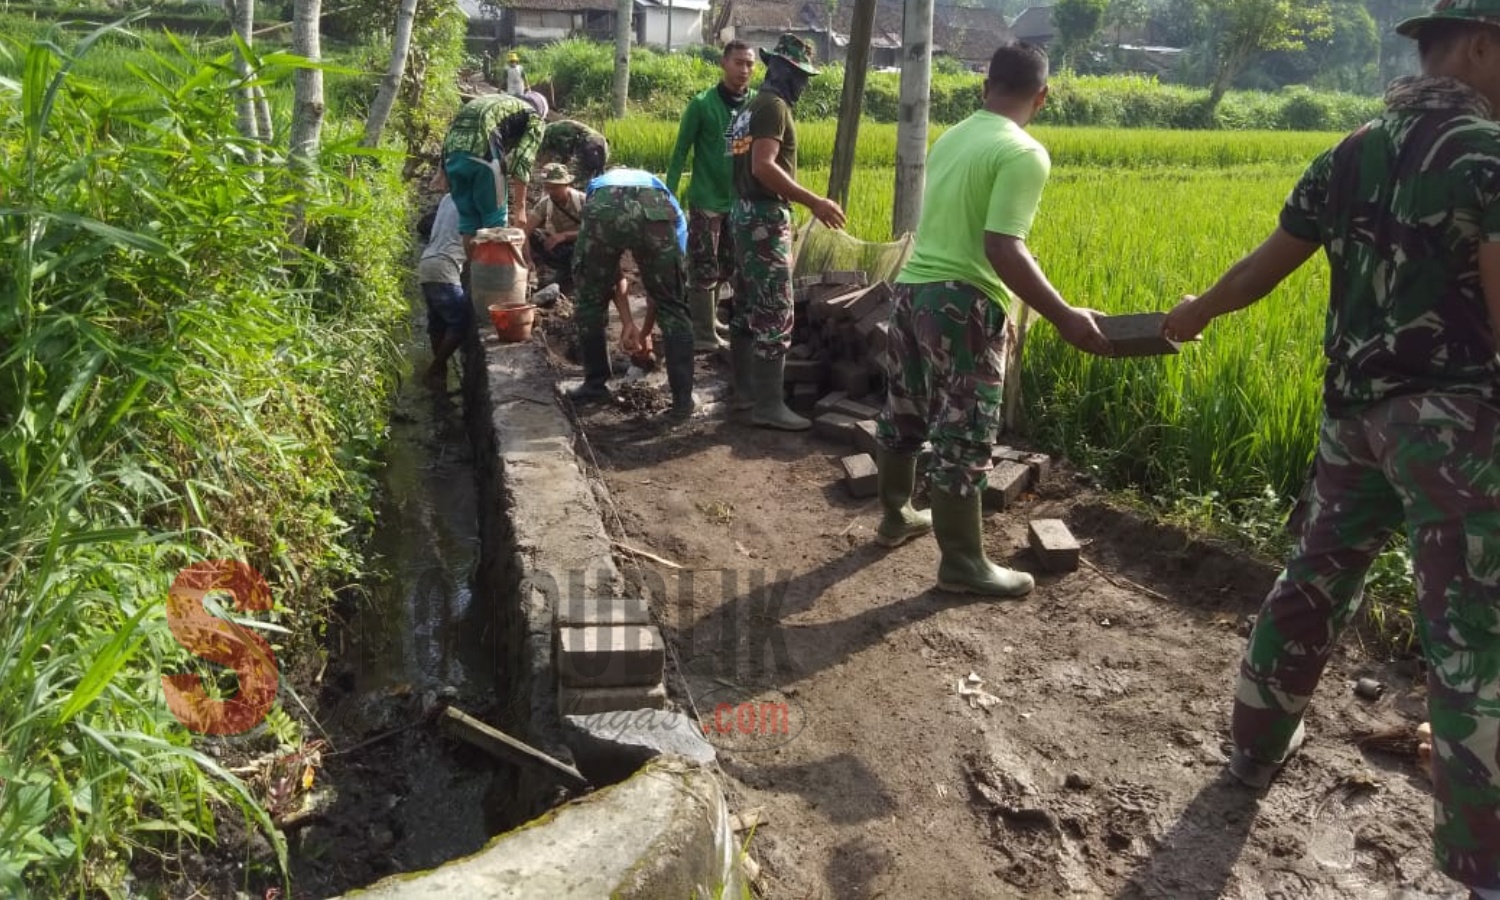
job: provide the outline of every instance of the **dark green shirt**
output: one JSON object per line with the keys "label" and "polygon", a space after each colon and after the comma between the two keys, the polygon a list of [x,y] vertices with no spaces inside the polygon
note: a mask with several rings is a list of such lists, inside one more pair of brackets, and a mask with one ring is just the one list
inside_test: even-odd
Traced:
{"label": "dark green shirt", "polygon": [[768,138],[781,142],[776,159],[778,163],[792,178],[796,178],[796,137],[791,107],[781,96],[763,88],[736,116],[729,127],[729,147],[733,162],[733,176],[735,191],[741,199],[756,201],[787,202],[785,198],[765,188],[753,175],[751,169],[751,145],[756,138]]}
{"label": "dark green shirt", "polygon": [[1324,393],[1330,415],[1351,415],[1374,403],[1406,394],[1447,393],[1473,396],[1500,403],[1500,360],[1478,273],[1477,251],[1482,242],[1500,241],[1500,125],[1490,119],[1489,104],[1474,90],[1452,79],[1408,78],[1394,82],[1387,96],[1387,111],[1314,161],[1294,189],[1281,214],[1280,226],[1293,236],[1322,244],[1331,266],[1331,290],[1323,344],[1328,361]]}

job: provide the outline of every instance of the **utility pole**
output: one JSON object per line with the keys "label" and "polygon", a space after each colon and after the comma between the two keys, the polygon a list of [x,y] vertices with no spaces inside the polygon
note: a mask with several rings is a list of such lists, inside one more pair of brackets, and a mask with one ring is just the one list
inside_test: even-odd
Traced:
{"label": "utility pole", "polygon": [[628,98],[630,51],[632,33],[632,17],[634,0],[617,0],[615,31],[615,67],[613,85],[612,117],[616,119],[625,118]]}
{"label": "utility pole", "polygon": [[930,102],[931,66],[934,0],[905,0],[895,185],[892,231],[895,237],[915,230],[921,217],[925,172]]}
{"label": "utility pole", "polygon": [[666,51],[669,55],[672,52],[673,22],[674,9],[673,0],[668,0],[667,7],[666,44]]}
{"label": "utility pole", "polygon": [[875,0],[855,0],[841,99],[839,116],[829,181],[828,196],[844,207],[848,206],[850,185],[854,163],[877,4]]}

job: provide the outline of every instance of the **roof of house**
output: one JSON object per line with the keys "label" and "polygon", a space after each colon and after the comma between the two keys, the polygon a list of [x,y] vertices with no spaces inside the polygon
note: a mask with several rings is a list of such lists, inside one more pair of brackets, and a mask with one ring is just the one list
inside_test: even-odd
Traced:
{"label": "roof of house", "polygon": [[710,9],[710,0],[634,0],[635,5],[639,6],[665,9],[670,6],[675,10],[704,11]]}
{"label": "roof of house", "polygon": [[1020,40],[1030,40],[1036,38],[1049,38],[1057,34],[1052,19],[1052,6],[1032,6],[1022,11],[1010,25],[1011,32]]}
{"label": "roof of house", "polygon": [[791,0],[736,0],[731,11],[729,24],[735,26],[751,26],[764,29],[777,28],[803,30],[826,30],[827,12],[823,5],[813,0]]}
{"label": "roof of house", "polygon": [[569,12],[592,11],[614,11],[617,5],[609,0],[507,0],[503,5],[511,9],[531,11],[556,11]]}
{"label": "roof of house", "polygon": [[934,43],[936,48],[955,58],[965,60],[988,60],[1000,44],[1013,38],[1012,30],[1005,24],[1004,17],[993,11],[985,9],[943,5],[934,18]]}

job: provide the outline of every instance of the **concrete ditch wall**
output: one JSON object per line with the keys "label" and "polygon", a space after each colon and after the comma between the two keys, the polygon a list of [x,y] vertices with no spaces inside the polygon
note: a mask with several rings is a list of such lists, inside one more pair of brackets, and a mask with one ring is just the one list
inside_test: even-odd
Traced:
{"label": "concrete ditch wall", "polygon": [[349,896],[384,898],[636,898],[740,896],[737,851],[712,749],[690,719],[663,711],[661,640],[643,603],[619,598],[622,585],[592,486],[575,456],[576,434],[555,396],[555,374],[541,343],[501,344],[486,320],[465,355],[464,400],[480,494],[481,549],[476,588],[493,613],[504,712],[494,726],[579,769],[594,785],[606,785],[570,802],[555,779],[536,769],[507,766],[497,772],[497,794],[514,799],[499,816],[504,832],[478,853],[424,873],[395,876]]}

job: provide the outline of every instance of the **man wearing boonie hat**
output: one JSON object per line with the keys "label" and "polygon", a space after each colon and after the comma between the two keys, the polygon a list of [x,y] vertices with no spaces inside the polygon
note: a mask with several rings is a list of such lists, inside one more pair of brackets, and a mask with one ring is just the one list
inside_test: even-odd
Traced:
{"label": "man wearing boonie hat", "polygon": [[583,215],[584,193],[572,187],[573,175],[564,164],[552,163],[543,167],[541,174],[544,184],[545,194],[531,209],[528,224],[529,237],[528,245],[531,259],[554,270],[564,293],[572,294],[571,269],[573,254]]}
{"label": "man wearing boonie hat", "polygon": [[505,73],[506,87],[506,92],[514,96],[521,96],[527,92],[528,86],[518,53],[512,51],[508,56]]}
{"label": "man wearing boonie hat", "polygon": [[806,430],[812,423],[785,407],[783,379],[794,319],[791,271],[792,220],[790,202],[802,204],[829,228],[843,228],[846,216],[838,203],[803,188],[796,180],[796,139],[792,110],[811,76],[818,73],[810,43],[794,35],[785,33],[771,51],[760,50],[767,72],[759,91],[731,121],[728,137],[737,199],[730,211],[731,240],[736,254],[734,313],[729,334],[734,374],[734,410],[752,409],[752,422],[758,426],[795,431]]}
{"label": "man wearing boonie hat", "polygon": [[[470,239],[480,228],[506,227],[513,217],[515,226],[524,225],[526,192],[543,132],[542,110],[531,100],[504,94],[488,94],[471,99],[458,111],[443,141],[444,166],[459,216],[461,234]],[[509,203],[504,190],[506,179],[511,184]]]}
{"label": "man wearing boonie hat", "polygon": [[1283,207],[1278,229],[1199,298],[1188,297],[1165,319],[1163,336],[1180,341],[1196,336],[1213,318],[1257,302],[1321,248],[1333,272],[1325,336],[1324,413],[1312,475],[1288,523],[1295,541],[1285,569],[1264,602],[1244,654],[1234,705],[1230,772],[1261,790],[1304,739],[1303,715],[1338,638],[1355,615],[1371,565],[1398,529],[1409,538],[1416,591],[1416,615],[1426,661],[1436,811],[1434,841],[1437,867],[1483,900],[1500,899],[1500,355],[1500,123],[1500,0],[1441,0],[1429,14],[1401,22],[1396,31],[1417,41],[1422,74],[1393,81],[1386,95],[1386,111],[1312,162]]}

